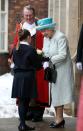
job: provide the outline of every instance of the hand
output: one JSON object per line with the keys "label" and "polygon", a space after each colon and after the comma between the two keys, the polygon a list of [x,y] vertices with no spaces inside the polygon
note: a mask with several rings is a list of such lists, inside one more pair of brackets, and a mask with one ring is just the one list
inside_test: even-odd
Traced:
{"label": "hand", "polygon": [[80,62],[79,61],[76,65],[77,69],[81,71],[82,69],[82,63]]}
{"label": "hand", "polygon": [[11,63],[10,68],[14,68],[14,63]]}
{"label": "hand", "polygon": [[11,64],[12,62],[11,58],[8,58],[8,63]]}
{"label": "hand", "polygon": [[44,62],[43,65],[44,71],[48,66],[49,68],[49,62]]}

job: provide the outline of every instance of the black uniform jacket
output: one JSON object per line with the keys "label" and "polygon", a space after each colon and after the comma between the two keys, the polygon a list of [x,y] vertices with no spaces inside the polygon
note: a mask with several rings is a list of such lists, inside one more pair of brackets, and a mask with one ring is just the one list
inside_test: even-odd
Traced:
{"label": "black uniform jacket", "polygon": [[41,69],[42,67],[42,63],[37,54],[35,49],[30,45],[28,45],[20,44],[19,48],[18,50],[14,49],[13,52],[13,60],[15,65],[14,70],[14,77],[12,91],[12,98],[36,98],[37,96],[36,81],[35,73],[36,69]]}
{"label": "black uniform jacket", "polygon": [[77,51],[77,55],[76,62],[82,62],[82,66],[83,64],[83,23],[82,26],[80,33],[78,44]]}

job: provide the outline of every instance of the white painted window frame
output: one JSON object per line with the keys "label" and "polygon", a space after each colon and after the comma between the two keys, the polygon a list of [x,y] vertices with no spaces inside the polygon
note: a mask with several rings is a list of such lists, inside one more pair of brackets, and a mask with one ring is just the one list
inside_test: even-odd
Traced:
{"label": "white painted window frame", "polygon": [[[1,31],[1,14],[5,14],[5,16],[6,18],[5,18],[5,25],[4,25],[5,26],[5,32],[4,31],[5,39],[3,44],[4,44],[4,49],[2,49],[0,48],[0,53],[5,53],[8,52],[8,0],[5,0],[5,11],[1,11],[1,6],[0,6],[0,35],[2,31]],[[0,5],[1,5],[1,0],[0,0]],[[0,44],[1,44],[1,40],[0,40]],[[1,47],[1,46],[0,47]]]}

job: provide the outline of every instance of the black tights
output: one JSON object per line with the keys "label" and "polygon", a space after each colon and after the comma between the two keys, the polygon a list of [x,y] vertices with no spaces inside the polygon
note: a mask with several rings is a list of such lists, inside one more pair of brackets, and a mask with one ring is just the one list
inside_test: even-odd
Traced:
{"label": "black tights", "polygon": [[19,99],[18,110],[20,121],[20,125],[25,126],[25,119],[27,111],[27,107],[29,103],[29,100],[23,99]]}

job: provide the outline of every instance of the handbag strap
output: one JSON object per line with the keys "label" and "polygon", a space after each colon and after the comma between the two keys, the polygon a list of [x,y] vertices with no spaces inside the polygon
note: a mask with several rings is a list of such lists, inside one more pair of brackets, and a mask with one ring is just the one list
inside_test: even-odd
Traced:
{"label": "handbag strap", "polygon": [[52,69],[53,67],[55,71],[56,68],[55,64],[53,64],[49,59],[49,65]]}
{"label": "handbag strap", "polygon": [[55,71],[56,67],[53,63],[53,67]]}

